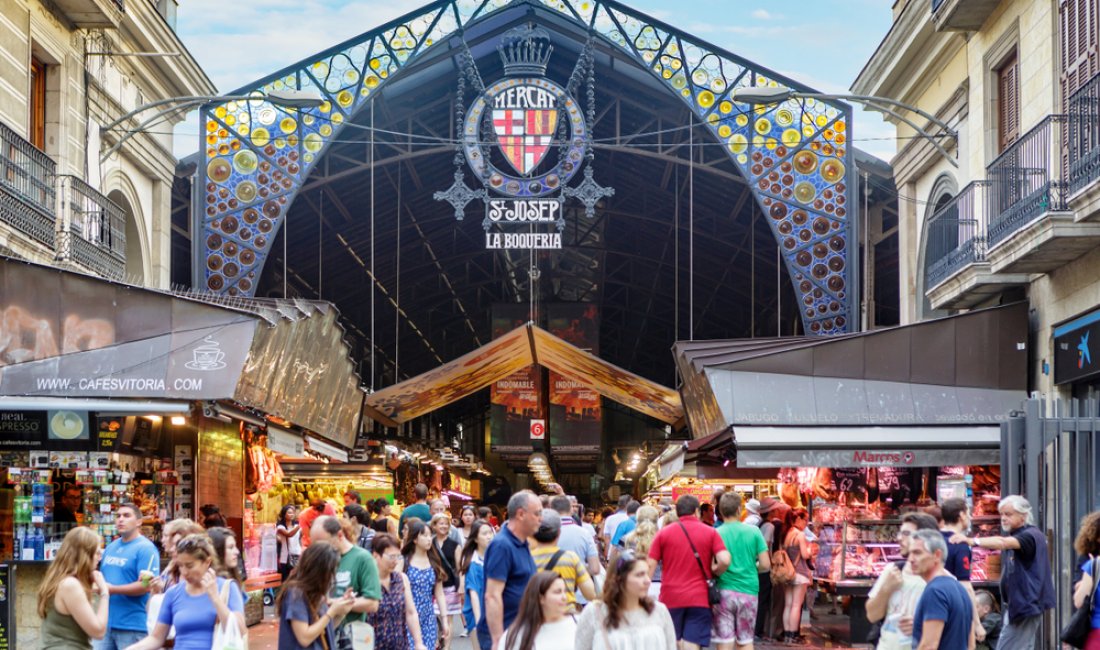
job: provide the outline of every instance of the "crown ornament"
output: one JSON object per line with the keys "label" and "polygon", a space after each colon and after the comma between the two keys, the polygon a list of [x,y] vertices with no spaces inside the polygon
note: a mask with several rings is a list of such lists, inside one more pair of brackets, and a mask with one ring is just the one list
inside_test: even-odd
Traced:
{"label": "crown ornament", "polygon": [[502,36],[497,48],[503,63],[505,76],[525,76],[530,75],[545,76],[551,54],[553,50],[548,30],[529,24],[511,30]]}

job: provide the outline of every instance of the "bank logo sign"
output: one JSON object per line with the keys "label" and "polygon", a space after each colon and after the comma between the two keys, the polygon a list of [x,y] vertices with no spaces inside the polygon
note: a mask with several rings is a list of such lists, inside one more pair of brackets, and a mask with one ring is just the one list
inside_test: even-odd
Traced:
{"label": "bank logo sign", "polygon": [[[456,158],[455,184],[447,190],[435,193],[435,198],[452,204],[457,219],[463,219],[468,202],[481,198],[487,209],[482,224],[486,234],[486,249],[560,249],[567,216],[566,198],[576,198],[584,207],[585,217],[592,218],[602,201],[613,194],[613,190],[599,186],[592,177],[590,140],[585,112],[569,90],[544,76],[552,51],[548,31],[528,25],[506,33],[498,47],[506,77],[483,88],[462,116],[461,152]],[[587,46],[570,80],[577,84],[588,75],[590,105],[593,101],[593,58]],[[481,80],[471,58],[462,72],[463,79]],[[466,185],[463,161],[482,186],[473,190]],[[585,179],[575,187],[568,185],[583,167]]]}

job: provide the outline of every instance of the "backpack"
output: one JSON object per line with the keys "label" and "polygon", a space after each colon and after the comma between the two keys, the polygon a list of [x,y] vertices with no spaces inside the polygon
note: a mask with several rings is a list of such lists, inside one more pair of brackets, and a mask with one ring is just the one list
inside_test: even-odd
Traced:
{"label": "backpack", "polygon": [[771,560],[771,570],[770,574],[772,583],[776,585],[785,585],[793,583],[796,575],[795,568],[791,561],[789,556],[785,549],[780,549],[772,553]]}

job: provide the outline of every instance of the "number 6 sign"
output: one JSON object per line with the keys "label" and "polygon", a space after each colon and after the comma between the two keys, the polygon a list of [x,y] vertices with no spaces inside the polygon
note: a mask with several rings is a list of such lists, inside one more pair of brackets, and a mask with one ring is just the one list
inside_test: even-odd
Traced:
{"label": "number 6 sign", "polygon": [[545,439],[545,432],[546,428],[544,419],[532,419],[530,422],[530,436],[532,440],[541,440]]}

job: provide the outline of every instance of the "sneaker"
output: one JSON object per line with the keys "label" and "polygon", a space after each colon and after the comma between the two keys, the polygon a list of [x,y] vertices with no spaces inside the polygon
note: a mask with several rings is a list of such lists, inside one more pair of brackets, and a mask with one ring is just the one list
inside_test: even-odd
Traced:
{"label": "sneaker", "polygon": [[465,630],[464,630],[460,633],[459,637],[462,638],[468,638],[469,636],[469,632]]}

